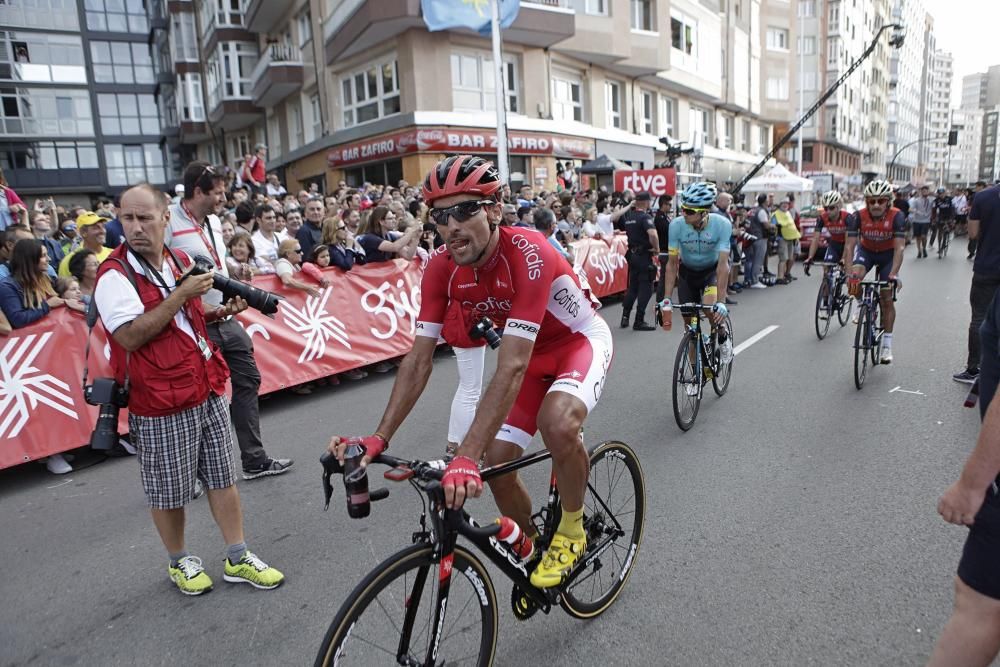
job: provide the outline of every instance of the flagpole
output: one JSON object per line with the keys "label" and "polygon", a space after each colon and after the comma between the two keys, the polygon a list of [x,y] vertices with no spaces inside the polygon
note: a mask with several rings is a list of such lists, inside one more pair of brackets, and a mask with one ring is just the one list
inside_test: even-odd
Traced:
{"label": "flagpole", "polygon": [[497,122],[497,131],[498,167],[502,183],[509,183],[509,162],[506,117],[504,64],[502,60],[500,22],[500,13],[499,0],[490,0],[491,12],[492,43],[495,89],[495,102]]}

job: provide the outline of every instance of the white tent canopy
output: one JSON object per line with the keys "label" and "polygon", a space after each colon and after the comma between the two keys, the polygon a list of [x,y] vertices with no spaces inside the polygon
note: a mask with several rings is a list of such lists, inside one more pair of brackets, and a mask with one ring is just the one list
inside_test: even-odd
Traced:
{"label": "white tent canopy", "polygon": [[770,169],[767,173],[753,178],[744,185],[742,190],[748,192],[810,192],[815,188],[812,180],[794,175],[780,163]]}

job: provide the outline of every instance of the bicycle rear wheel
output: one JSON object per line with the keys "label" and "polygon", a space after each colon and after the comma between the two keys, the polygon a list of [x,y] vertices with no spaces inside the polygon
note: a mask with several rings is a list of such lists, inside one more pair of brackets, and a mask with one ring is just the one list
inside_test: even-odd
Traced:
{"label": "bicycle rear wheel", "polygon": [[[712,378],[713,388],[717,396],[723,396],[726,392],[730,383],[734,358],[727,363],[722,363],[718,345],[715,345],[713,355],[717,359],[716,370]],[[735,340],[731,320],[728,314],[726,317],[726,327],[734,348],[735,346]]]}
{"label": "bicycle rear wheel", "polygon": [[868,354],[868,308],[862,302],[859,306],[858,324],[857,322],[854,346],[855,350],[854,357],[854,380],[856,388],[859,390],[863,387],[867,372]]}
{"label": "bicycle rear wheel", "polygon": [[585,559],[596,548],[605,549],[568,586],[561,594],[560,603],[564,610],[572,616],[581,619],[593,618],[604,612],[617,598],[630,575],[643,536],[645,505],[644,477],[637,456],[626,444],[609,440],[595,448],[590,455],[590,475],[584,499],[584,528],[588,536],[588,549]]}
{"label": "bicycle rear wheel", "polygon": [[845,285],[843,280],[838,280],[835,292],[837,311],[839,324],[843,327],[850,321],[853,305],[853,300],[845,292]]}
{"label": "bicycle rear wheel", "polygon": [[828,332],[832,315],[832,309],[830,306],[833,297],[830,293],[829,283],[825,275],[821,280],[816,300],[815,315],[815,330],[817,335],[820,340],[824,339]]}
{"label": "bicycle rear wheel", "polygon": [[689,430],[693,425],[700,406],[701,394],[701,378],[698,373],[695,359],[698,352],[697,334],[688,331],[684,335],[678,349],[674,365],[672,394],[673,410],[676,423],[683,432]]}
{"label": "bicycle rear wheel", "polygon": [[[444,622],[437,637],[432,636],[435,615],[440,605],[438,578],[439,565],[432,562],[432,545],[416,544],[398,552],[381,563],[362,580],[341,607],[326,634],[314,663],[317,667],[331,665],[422,664],[491,665],[495,656],[497,631],[496,596],[491,580],[482,563],[463,547],[456,546]],[[436,660],[428,659],[437,646]]]}

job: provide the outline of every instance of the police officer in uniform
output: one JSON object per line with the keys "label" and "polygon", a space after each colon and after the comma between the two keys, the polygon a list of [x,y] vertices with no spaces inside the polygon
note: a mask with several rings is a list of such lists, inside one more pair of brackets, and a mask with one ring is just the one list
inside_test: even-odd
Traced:
{"label": "police officer in uniform", "polygon": [[626,255],[629,271],[629,284],[623,303],[621,327],[628,328],[632,308],[638,299],[638,306],[633,327],[634,331],[651,331],[655,328],[645,321],[645,311],[652,294],[656,271],[655,260],[659,251],[659,240],[653,218],[649,210],[652,197],[647,191],[636,194],[634,207],[626,212],[619,220],[619,227],[626,232],[628,247]]}
{"label": "police officer in uniform", "polygon": [[[659,241],[659,257],[660,277],[656,284],[656,303],[662,301],[664,297],[664,283],[663,279],[668,261],[669,225],[672,219],[672,195],[665,194],[660,196],[656,213],[654,217],[654,223]],[[657,320],[656,324],[660,325],[658,309],[656,315]]]}

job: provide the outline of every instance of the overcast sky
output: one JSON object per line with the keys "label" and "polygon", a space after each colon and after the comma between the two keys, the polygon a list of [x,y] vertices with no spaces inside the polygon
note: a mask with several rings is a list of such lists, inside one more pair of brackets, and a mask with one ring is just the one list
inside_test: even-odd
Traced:
{"label": "overcast sky", "polygon": [[977,72],[984,72],[989,66],[1000,64],[1000,0],[924,0],[925,6],[934,19],[934,31],[938,48],[952,53],[954,57],[953,105],[957,106],[961,96],[961,81],[963,76]]}

